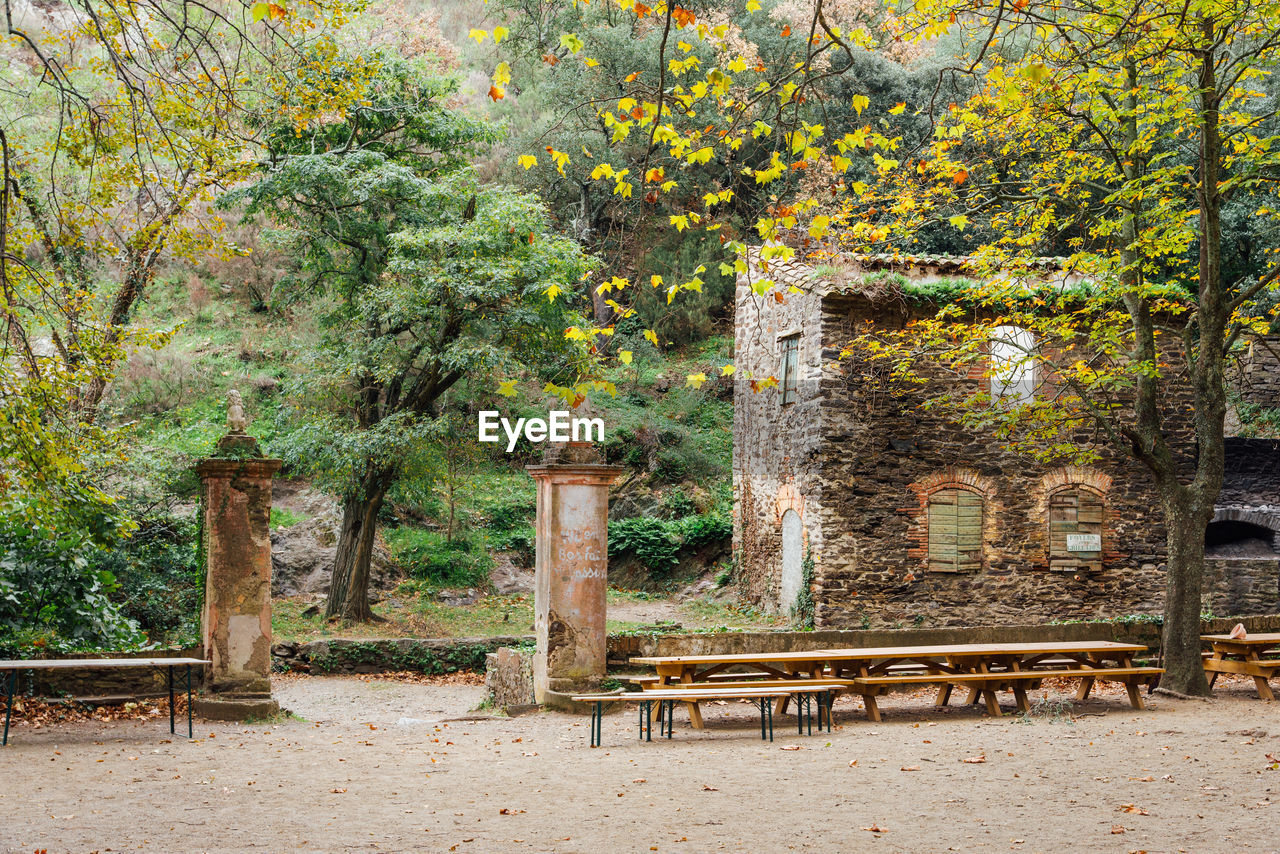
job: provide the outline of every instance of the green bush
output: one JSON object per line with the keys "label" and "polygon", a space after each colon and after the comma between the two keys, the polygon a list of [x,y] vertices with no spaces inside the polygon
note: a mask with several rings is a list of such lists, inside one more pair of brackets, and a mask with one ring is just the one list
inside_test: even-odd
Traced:
{"label": "green bush", "polygon": [[399,564],[414,578],[439,586],[487,586],[489,573],[495,563],[483,546],[469,536],[455,536],[452,541],[446,539],[443,534],[425,529],[401,526],[387,531],[385,536],[391,551]]}
{"label": "green bush", "polygon": [[687,548],[696,548],[706,544],[723,540],[732,536],[732,521],[726,514],[712,513],[701,516],[691,516],[680,520],[679,524],[682,541],[682,545]]}
{"label": "green bush", "polygon": [[654,572],[665,573],[678,563],[679,539],[671,532],[669,523],[657,519],[638,517],[608,523],[608,551],[611,558],[628,553],[632,554],[645,566]]}
{"label": "green bush", "polygon": [[109,595],[120,586],[111,571],[94,564],[99,549],[80,533],[61,533],[0,517],[0,631],[6,656],[21,657],[20,647],[66,650],[81,649],[123,649],[136,647],[146,641],[136,622],[127,617]]}
{"label": "green bush", "polygon": [[532,525],[524,525],[523,527],[497,535],[491,542],[494,548],[502,551],[515,552],[521,560],[522,565],[531,565],[535,557],[536,533]]}
{"label": "green bush", "polygon": [[96,569],[110,572],[120,585],[109,597],[120,606],[123,615],[137,622],[153,641],[190,642],[198,638],[204,579],[197,552],[198,526],[194,518],[155,512],[136,517],[137,529],[131,537],[95,554],[91,563]]}

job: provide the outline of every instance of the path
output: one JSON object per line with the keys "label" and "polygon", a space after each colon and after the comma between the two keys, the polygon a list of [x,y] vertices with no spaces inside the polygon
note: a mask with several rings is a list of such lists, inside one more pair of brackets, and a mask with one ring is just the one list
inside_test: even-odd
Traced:
{"label": "path", "polygon": [[376,679],[287,677],[275,683],[281,702],[305,719],[267,726],[200,723],[195,741],[170,740],[159,723],[81,724],[38,730],[22,727],[0,758],[0,850],[5,851],[338,851],[581,852],[849,850],[918,851],[1232,851],[1273,849],[1280,778],[1267,754],[1280,754],[1276,706],[1251,698],[1252,685],[1234,683],[1211,703],[1153,699],[1150,711],[1134,713],[1116,691],[1084,705],[1076,721],[986,719],[973,709],[930,710],[926,698],[889,697],[885,723],[864,722],[852,699],[837,704],[837,732],[800,738],[780,724],[774,744],[759,742],[748,707],[718,707],[706,732],[691,732],[681,716],[670,743],[636,743],[630,714],[605,720],[605,749],[588,749],[586,720],[557,714],[466,721],[483,690],[473,685],[434,686]]}

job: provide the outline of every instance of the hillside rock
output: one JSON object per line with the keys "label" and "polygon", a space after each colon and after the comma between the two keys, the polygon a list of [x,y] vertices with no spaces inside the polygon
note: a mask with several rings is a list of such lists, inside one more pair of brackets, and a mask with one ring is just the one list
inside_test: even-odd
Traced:
{"label": "hillside rock", "polygon": [[[286,596],[328,593],[340,530],[341,514],[338,502],[332,498],[292,481],[282,480],[277,482],[273,491],[273,506],[306,518],[292,526],[272,528],[272,596]],[[403,576],[380,536],[374,547],[370,572],[370,588],[373,593],[385,592],[395,587]]]}

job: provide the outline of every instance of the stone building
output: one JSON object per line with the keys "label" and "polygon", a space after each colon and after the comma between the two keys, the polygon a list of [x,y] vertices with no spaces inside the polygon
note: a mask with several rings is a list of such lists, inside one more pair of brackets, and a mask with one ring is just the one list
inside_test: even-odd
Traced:
{"label": "stone building", "polygon": [[[1021,623],[1161,612],[1163,600],[1165,535],[1157,495],[1143,466],[1102,446],[1100,459],[1089,467],[1042,465],[991,435],[963,429],[940,412],[919,407],[937,388],[893,384],[886,364],[840,351],[860,327],[900,328],[913,317],[932,316],[937,307],[904,298],[900,288],[868,285],[868,275],[891,270],[921,282],[964,276],[964,259],[914,258],[849,262],[834,282],[830,270],[796,261],[770,263],[767,275],[754,263],[738,284],[735,321],[734,550],[748,595],[759,604],[785,612],[797,605],[807,585],[817,626],[833,628]],[[1236,444],[1230,446],[1229,474],[1218,526],[1211,526],[1208,543],[1218,551],[1207,572],[1205,605],[1217,614],[1280,613],[1280,507],[1269,509],[1280,475],[1276,444]],[[931,379],[991,391],[988,366],[975,364],[967,377],[950,374]],[[1166,401],[1166,419],[1177,431],[1188,424],[1189,398],[1174,393]],[[765,276],[802,292],[757,295],[750,281]],[[1032,377],[1002,376],[1000,394],[1028,394]],[[1177,453],[1195,453],[1187,428]],[[1247,550],[1229,544],[1249,540]]]}

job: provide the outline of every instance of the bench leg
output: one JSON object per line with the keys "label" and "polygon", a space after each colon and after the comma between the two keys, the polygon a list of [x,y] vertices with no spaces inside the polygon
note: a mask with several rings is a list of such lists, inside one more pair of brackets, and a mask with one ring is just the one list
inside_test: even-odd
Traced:
{"label": "bench leg", "polygon": [[1019,710],[1025,713],[1029,713],[1031,709],[1027,694],[1026,688],[1020,681],[1013,684],[1013,690]]}
{"label": "bench leg", "polygon": [[1218,671],[1214,671],[1209,673],[1208,682],[1209,687],[1212,691],[1219,675]]}
{"label": "bench leg", "polygon": [[[833,707],[836,697],[836,691],[833,690],[825,693],[826,721],[828,733],[832,731]],[[821,717],[819,721],[821,728]]]}
{"label": "bench leg", "polygon": [[174,672],[173,665],[167,666],[167,683],[170,713],[170,734],[174,735],[176,731],[175,726],[175,718],[176,720],[175,707]]}
{"label": "bench leg", "polygon": [[1127,678],[1125,684],[1131,705],[1135,709],[1143,709],[1144,707],[1139,688],[1139,684],[1137,680],[1133,678]]}
{"label": "bench leg", "polygon": [[1260,676],[1253,676],[1255,683],[1260,698],[1264,700],[1271,701],[1275,699],[1274,695],[1266,677]]}
{"label": "bench leg", "polygon": [[985,701],[986,709],[989,714],[994,717],[998,717],[1002,716],[995,688],[982,689],[982,694]]}
{"label": "bench leg", "polygon": [[193,704],[192,700],[193,678],[191,667],[190,664],[186,665],[186,677],[188,717],[188,735],[189,739],[193,738]]}
{"label": "bench leg", "polygon": [[10,670],[7,682],[7,695],[6,712],[3,739],[3,745],[7,747],[7,740],[9,732],[11,716],[16,690],[16,670]]}
{"label": "bench leg", "polygon": [[861,695],[863,700],[867,718],[873,722],[881,722],[881,714],[874,693]]}
{"label": "bench leg", "polygon": [[950,683],[945,683],[940,685],[936,697],[935,704],[940,707],[944,707],[948,705],[951,695],[953,687]]}
{"label": "bench leg", "polygon": [[688,711],[691,727],[698,729],[702,729],[704,725],[700,711],[700,707],[698,701],[688,701],[686,704]]}
{"label": "bench leg", "polygon": [[1077,701],[1082,702],[1087,699],[1095,681],[1094,677],[1090,676],[1084,676],[1082,680],[1076,696]]}
{"label": "bench leg", "polygon": [[969,693],[965,703],[967,705],[974,705],[978,703],[981,698],[982,692],[980,688],[970,686]]}

